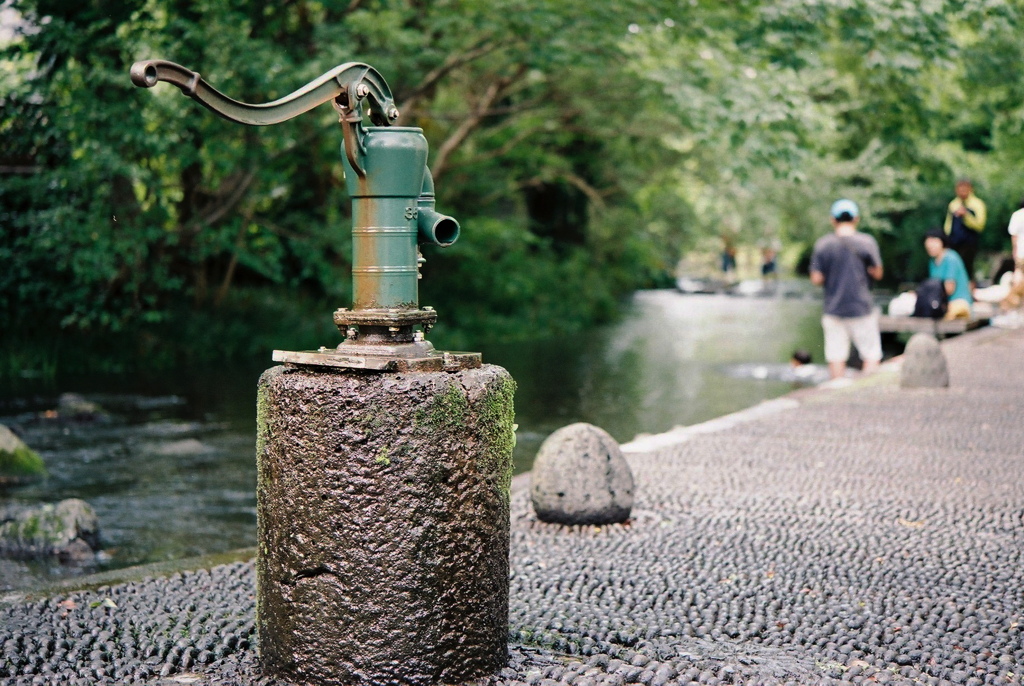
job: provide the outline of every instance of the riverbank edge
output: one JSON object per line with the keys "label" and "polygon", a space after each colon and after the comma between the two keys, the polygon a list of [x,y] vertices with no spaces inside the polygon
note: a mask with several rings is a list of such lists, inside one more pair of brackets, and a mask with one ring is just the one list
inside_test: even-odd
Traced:
{"label": "riverbank edge", "polygon": [[30,587],[0,593],[0,607],[32,602],[57,595],[96,590],[102,587],[142,581],[148,578],[163,578],[182,573],[212,568],[217,566],[253,560],[256,556],[257,550],[255,546],[223,552],[174,560],[161,561],[95,573]]}

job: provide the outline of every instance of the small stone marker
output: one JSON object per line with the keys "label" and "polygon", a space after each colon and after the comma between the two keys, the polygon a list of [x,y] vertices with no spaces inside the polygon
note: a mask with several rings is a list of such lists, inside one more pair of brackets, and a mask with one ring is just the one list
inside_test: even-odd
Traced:
{"label": "small stone marker", "polygon": [[949,373],[946,359],[936,338],[930,334],[922,332],[912,336],[905,349],[901,371],[900,384],[901,388],[944,388],[949,386]]}
{"label": "small stone marker", "polygon": [[532,504],[537,515],[542,521],[573,525],[598,525],[624,522],[629,518],[633,502],[634,486],[633,475],[616,441],[604,430],[587,423],[575,423],[559,429],[546,439],[538,452],[531,474]]}

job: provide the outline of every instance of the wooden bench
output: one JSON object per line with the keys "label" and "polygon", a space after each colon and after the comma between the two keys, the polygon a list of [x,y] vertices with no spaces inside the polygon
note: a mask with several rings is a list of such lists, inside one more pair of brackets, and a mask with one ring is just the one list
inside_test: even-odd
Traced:
{"label": "wooden bench", "polygon": [[919,317],[880,315],[879,320],[880,333],[911,333],[924,332],[932,334],[939,338],[956,335],[988,325],[989,317],[974,317],[949,321],[935,320]]}

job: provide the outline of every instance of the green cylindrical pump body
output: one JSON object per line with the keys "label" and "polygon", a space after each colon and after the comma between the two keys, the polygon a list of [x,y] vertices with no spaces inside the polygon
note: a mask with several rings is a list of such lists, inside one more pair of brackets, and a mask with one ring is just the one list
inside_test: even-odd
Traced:
{"label": "green cylindrical pump body", "polygon": [[345,164],[347,189],[352,199],[353,242],[353,309],[418,309],[417,220],[419,197],[423,187],[429,145],[419,127],[365,127],[360,142],[359,162],[365,172],[365,176],[359,176],[349,163],[343,146],[342,155]]}

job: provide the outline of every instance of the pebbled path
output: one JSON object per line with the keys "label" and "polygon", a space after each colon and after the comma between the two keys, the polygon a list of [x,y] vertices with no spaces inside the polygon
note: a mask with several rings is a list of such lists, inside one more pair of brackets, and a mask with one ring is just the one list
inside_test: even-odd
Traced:
{"label": "pebbled path", "polygon": [[[638,482],[633,521],[625,526],[569,528],[541,523],[533,517],[522,481],[513,494],[510,665],[487,683],[594,686],[689,684],[1024,684],[1024,358],[1024,331],[985,330],[943,343],[953,379],[950,390],[900,390],[892,369],[849,389],[804,393],[723,424],[724,431],[688,430],[626,446]],[[260,677],[255,666],[252,564],[238,563],[201,571],[0,606],[0,684],[279,684]]]}

